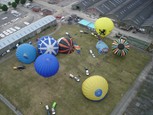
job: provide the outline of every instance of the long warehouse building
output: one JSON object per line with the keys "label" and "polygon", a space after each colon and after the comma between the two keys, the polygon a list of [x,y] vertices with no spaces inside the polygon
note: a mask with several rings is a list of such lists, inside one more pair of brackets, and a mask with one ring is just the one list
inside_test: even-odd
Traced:
{"label": "long warehouse building", "polygon": [[22,42],[34,36],[42,31],[48,27],[53,26],[55,26],[57,24],[56,19],[54,16],[49,15],[49,16],[44,17],[37,21],[32,23],[29,25],[21,29],[14,33],[9,35],[2,39],[0,39],[0,55],[1,55],[8,50],[9,50],[16,46],[16,44],[20,43],[24,43]]}

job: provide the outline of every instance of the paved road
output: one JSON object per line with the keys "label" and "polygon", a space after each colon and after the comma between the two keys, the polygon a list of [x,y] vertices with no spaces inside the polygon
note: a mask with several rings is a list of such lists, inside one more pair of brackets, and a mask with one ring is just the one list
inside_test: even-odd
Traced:
{"label": "paved road", "polygon": [[5,104],[17,115],[24,115],[18,110],[17,109],[14,105],[13,105],[4,97],[2,97],[4,96],[0,94],[0,100]]}

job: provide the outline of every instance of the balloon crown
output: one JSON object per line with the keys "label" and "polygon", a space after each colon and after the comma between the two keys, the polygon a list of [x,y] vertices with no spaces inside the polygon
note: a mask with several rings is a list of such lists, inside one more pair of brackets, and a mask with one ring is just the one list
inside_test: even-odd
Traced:
{"label": "balloon crown", "polygon": [[99,29],[100,36],[101,35],[105,35],[106,34],[106,30],[104,28],[103,30]]}

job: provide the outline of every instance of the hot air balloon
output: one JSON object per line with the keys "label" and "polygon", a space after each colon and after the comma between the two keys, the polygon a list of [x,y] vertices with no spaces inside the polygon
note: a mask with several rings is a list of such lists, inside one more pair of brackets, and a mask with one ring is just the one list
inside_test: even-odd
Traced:
{"label": "hot air balloon", "polygon": [[58,72],[59,68],[59,64],[58,60],[54,55],[50,54],[43,54],[39,56],[38,56],[34,64],[35,69],[38,74],[46,78],[50,77],[54,75]]}
{"label": "hot air balloon", "polygon": [[102,17],[102,18],[97,19],[95,23],[95,29],[96,31],[100,36],[104,38],[105,37],[110,34],[110,33],[113,29],[114,28],[114,24],[111,19],[110,19],[106,17]]}
{"label": "hot air balloon", "polygon": [[130,47],[128,42],[124,39],[121,38],[121,39],[114,40],[112,44],[112,49],[113,53],[120,56],[124,56],[128,53],[129,49],[129,47]]}
{"label": "hot air balloon", "polygon": [[38,41],[38,45],[37,43],[38,47],[38,53],[41,54],[50,54],[57,55],[59,48],[58,43],[55,39],[50,36],[45,36],[41,37]]}
{"label": "hot air balloon", "polygon": [[75,49],[73,43],[72,38],[67,38],[61,37],[63,38],[58,39],[59,47],[59,51],[60,53],[69,54],[73,52],[74,52]]}
{"label": "hot air balloon", "polygon": [[99,101],[103,99],[106,95],[108,91],[108,84],[106,80],[106,79],[101,76],[97,75],[95,75],[90,77],[89,77],[83,82],[82,87],[82,92],[85,97],[90,100],[95,101]]}
{"label": "hot air balloon", "polygon": [[109,49],[107,45],[106,46],[106,42],[105,44],[102,40],[98,40],[97,44],[96,45],[97,50],[98,48],[98,53],[100,54],[104,53],[107,53]]}
{"label": "hot air balloon", "polygon": [[80,46],[75,42],[73,42],[74,46],[75,49],[78,54],[80,54],[80,50],[81,50]]}
{"label": "hot air balloon", "polygon": [[36,52],[36,48],[33,46],[27,43],[26,43],[19,45],[16,51],[16,56],[19,61],[23,63],[28,64],[32,63],[36,58],[37,54]]}

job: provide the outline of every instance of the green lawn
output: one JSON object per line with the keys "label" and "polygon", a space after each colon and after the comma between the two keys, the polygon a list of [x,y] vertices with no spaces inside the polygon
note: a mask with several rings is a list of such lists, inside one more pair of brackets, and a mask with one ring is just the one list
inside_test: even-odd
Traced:
{"label": "green lawn", "polygon": [[[73,40],[79,44],[81,48],[81,53],[80,55],[75,52],[69,55],[59,54],[58,53],[57,57],[60,63],[60,68],[57,74],[53,77],[45,79],[46,78],[41,77],[35,72],[33,64],[27,65],[26,66],[27,69],[22,71],[16,71],[11,68],[20,64],[16,58],[15,55],[10,59],[0,64],[0,92],[16,106],[25,115],[43,115],[47,114],[44,107],[46,104],[51,105],[52,100],[57,102],[57,106],[56,110],[58,115],[109,115],[124,94],[132,85],[137,77],[144,67],[150,60],[151,58],[148,54],[133,48],[131,48],[127,56],[123,57],[119,57],[112,54],[111,47],[112,41],[107,38],[103,40],[108,44],[110,49],[107,54],[99,55],[95,46],[97,39],[90,35],[86,34],[80,35],[79,29],[86,30],[78,25],[63,25],[60,30],[52,36],[57,39],[64,36],[66,31],[70,33],[73,38]],[[82,83],[87,77],[84,70],[84,66],[88,68],[92,75],[100,75],[104,77],[108,81],[109,85],[109,90],[108,94],[106,98],[99,102],[93,102],[88,100],[82,95],[81,88]],[[81,82],[76,82],[68,77],[70,73],[77,75],[81,75]],[[41,35],[37,35],[34,39],[45,34],[50,34],[53,30],[49,29]],[[96,58],[93,58],[89,53],[89,49],[92,49],[95,54]],[[0,115],[4,113],[2,108],[0,111]],[[39,103],[42,102],[42,104]]]}
{"label": "green lawn", "polygon": [[0,101],[0,115],[15,115],[12,110],[8,109],[8,107]]}

